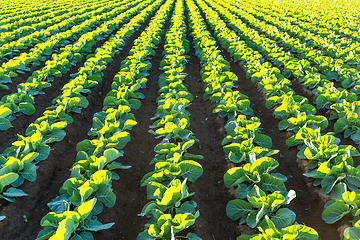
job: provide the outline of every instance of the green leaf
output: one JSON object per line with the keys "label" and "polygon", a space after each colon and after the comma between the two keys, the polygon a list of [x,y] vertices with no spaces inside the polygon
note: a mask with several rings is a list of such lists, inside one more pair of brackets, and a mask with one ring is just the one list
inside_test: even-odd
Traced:
{"label": "green leaf", "polygon": [[64,130],[58,129],[54,129],[50,135],[48,136],[51,138],[55,138],[57,142],[59,142],[66,136],[66,132]]}
{"label": "green leaf", "polygon": [[236,220],[249,213],[252,211],[252,204],[243,200],[237,199],[229,201],[226,207],[226,212],[228,217],[233,220]]}
{"label": "green leaf", "polygon": [[224,174],[224,183],[227,188],[229,188],[237,185],[242,183],[242,182],[246,180],[246,177],[243,168],[239,167],[234,167],[230,169]]}
{"label": "green leaf", "polygon": [[43,145],[41,145],[37,148],[37,152],[40,154],[35,158],[36,161],[40,161],[44,160],[49,156],[51,148],[47,145],[41,144]]}
{"label": "green leaf", "polygon": [[350,137],[356,144],[360,144],[360,130],[358,129],[356,129],[355,133],[353,133]]}
{"label": "green leaf", "polygon": [[345,183],[341,182],[342,183],[338,183],[333,189],[331,193],[331,198],[334,200],[343,200],[342,196],[344,192],[348,191],[347,190],[347,187]]}
{"label": "green leaf", "polygon": [[252,228],[255,228],[257,226],[261,219],[266,213],[266,211],[265,202],[263,202],[259,211],[254,211],[249,214],[248,215],[246,221],[247,225]]}
{"label": "green leaf", "polygon": [[7,197],[20,197],[28,195],[20,189],[15,188],[11,187],[5,192],[3,192],[3,195]]}
{"label": "green leaf", "polygon": [[107,149],[104,151],[104,155],[106,158],[106,163],[109,163],[113,161],[121,156],[123,156],[123,151],[120,151],[114,148],[110,148],[112,149]]}
{"label": "green leaf", "polygon": [[32,66],[40,66],[41,64],[41,62],[37,60],[36,60],[32,62]]}
{"label": "green leaf", "polygon": [[296,215],[294,212],[287,208],[280,208],[276,213],[276,214],[271,217],[271,221],[275,224],[276,228],[280,230],[293,224],[295,220],[296,216]]}
{"label": "green leaf", "polygon": [[29,163],[25,165],[23,171],[19,173],[25,178],[25,179],[32,182],[36,180],[36,175],[37,177],[36,172],[37,168],[35,164],[31,163]]}
{"label": "green leaf", "polygon": [[69,210],[69,205],[70,207],[69,201],[70,201],[66,196],[62,195],[61,195],[57,197],[52,201],[47,204],[50,209],[57,214],[60,214],[64,212]]}
{"label": "green leaf", "polygon": [[185,236],[189,239],[187,240],[203,240],[199,237],[194,233],[189,233]]}
{"label": "green leaf", "polygon": [[149,235],[147,230],[146,230],[142,232],[137,236],[136,240],[154,240],[157,238],[154,238]]}
{"label": "green leaf", "polygon": [[351,170],[347,172],[345,179],[351,184],[357,186],[355,187],[360,187],[360,170],[356,168],[351,168]]}
{"label": "green leaf", "polygon": [[26,115],[30,115],[34,113],[35,113],[36,109],[35,108],[31,103],[26,102],[22,102],[19,104],[19,108],[22,113]]}
{"label": "green leaf", "polygon": [[0,117],[0,131],[5,131],[7,130],[12,126],[10,121],[6,118]]}
{"label": "green leaf", "polygon": [[270,137],[266,135],[262,134],[256,134],[254,140],[254,142],[258,144],[260,146],[264,148],[271,148],[272,146],[272,141]]}
{"label": "green leaf", "polygon": [[94,198],[90,200],[80,204],[81,205],[77,208],[77,212],[84,218],[82,219],[86,219],[89,215],[93,209],[94,205],[95,206],[97,200],[98,199]]}
{"label": "green leaf", "polygon": [[118,169],[128,169],[132,167],[130,166],[125,166],[120,163],[116,162],[112,162],[112,163],[107,165],[107,167],[106,165],[107,169],[111,170]]}
{"label": "green leaf", "polygon": [[322,214],[322,218],[326,223],[331,224],[339,220],[344,216],[350,212],[350,209],[348,205],[343,202],[335,202],[329,206],[324,210]]}
{"label": "green leaf", "polygon": [[271,175],[277,178],[283,182],[286,182],[287,181],[287,177],[280,173],[271,173]]}
{"label": "green leaf", "polygon": [[87,79],[91,80],[96,80],[94,81],[101,82],[102,81],[102,77],[99,75],[94,74],[87,77]]}
{"label": "green leaf", "polygon": [[18,179],[19,175],[13,172],[10,172],[10,173],[0,176],[0,193],[3,192],[3,188],[8,185],[12,184],[14,182]]}
{"label": "green leaf", "polygon": [[326,194],[330,193],[333,188],[335,185],[337,181],[337,178],[333,177],[335,176],[329,175],[328,176],[324,176],[326,177],[321,181],[322,188],[325,195]]}
{"label": "green leaf", "polygon": [[203,171],[203,169],[201,165],[195,161],[187,160],[179,163],[179,168],[180,166],[182,176],[192,182],[195,182],[197,178],[198,178],[202,175]]}
{"label": "green leaf", "polygon": [[90,225],[86,224],[87,225],[86,229],[89,231],[96,231],[94,232],[98,231],[108,229],[112,227],[115,223],[111,223],[103,224],[101,222],[92,220]]}
{"label": "green leaf", "polygon": [[293,125],[292,124],[288,122],[288,119],[284,119],[280,121],[278,125],[279,130],[284,130],[289,127]]}
{"label": "green leaf", "polygon": [[179,209],[180,210],[175,213],[192,213],[194,214],[196,212],[195,209],[197,205],[196,202],[192,201],[187,201],[182,204],[181,205]]}
{"label": "green leaf", "polygon": [[237,186],[236,192],[237,196],[241,199],[243,199],[247,198],[247,196],[249,192],[253,187],[253,185],[248,186],[245,184],[241,184]]}
{"label": "green leaf", "polygon": [[339,118],[341,119],[338,119],[336,123],[334,125],[334,129],[335,133],[341,132],[346,130],[346,129],[350,127],[349,121],[348,120],[344,118]]}
{"label": "green leaf", "polygon": [[260,188],[264,191],[275,192],[275,191],[279,191],[283,192],[286,191],[286,188],[284,183],[279,179],[269,174],[265,173],[266,174],[263,174],[261,182],[258,184]]}
{"label": "green leaf", "polygon": [[77,144],[76,149],[78,152],[83,151],[85,152],[89,151],[89,150],[94,148],[94,147],[90,140],[88,139],[86,139],[82,141]]}
{"label": "green leaf", "polygon": [[97,192],[96,191],[96,196],[101,202],[105,204],[106,207],[112,207],[115,205],[116,197],[116,196],[112,191],[111,187],[107,185],[99,185],[99,188]]}
{"label": "green leaf", "polygon": [[50,238],[55,232],[52,227],[46,227],[42,230],[41,230],[37,236],[36,240],[45,240]]}
{"label": "green leaf", "polygon": [[141,106],[141,102],[137,99],[129,99],[128,101],[130,105],[131,108],[136,110],[140,108]]}

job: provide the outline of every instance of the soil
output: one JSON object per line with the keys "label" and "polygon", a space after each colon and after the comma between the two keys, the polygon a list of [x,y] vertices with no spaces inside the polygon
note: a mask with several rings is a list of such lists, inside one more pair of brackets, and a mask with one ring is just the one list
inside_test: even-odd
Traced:
{"label": "soil", "polygon": [[[201,154],[205,158],[199,161],[205,172],[196,182],[188,184],[190,191],[196,193],[192,198],[197,204],[200,215],[195,224],[188,230],[195,233],[204,240],[235,240],[240,234],[256,234],[256,231],[229,219],[226,214],[225,209],[228,202],[236,197],[235,190],[224,188],[223,175],[233,165],[226,161],[221,143],[226,134],[224,128],[226,120],[213,113],[215,106],[211,101],[204,101],[202,97],[204,86],[200,76],[201,64],[192,47],[185,71],[188,75],[184,82],[194,99],[188,109],[190,115],[190,128],[199,140],[189,151],[194,154]],[[89,107],[82,110],[81,114],[73,114],[74,122],[65,128],[66,136],[63,141],[50,145],[54,149],[47,160],[40,162],[36,182],[26,182],[20,187],[28,196],[16,199],[15,203],[10,203],[0,199],[0,214],[8,217],[0,223],[0,240],[13,240],[35,239],[41,229],[40,220],[50,211],[46,204],[58,196],[59,189],[70,174],[69,170],[75,161],[77,143],[88,138],[87,133],[91,127],[93,114],[101,110],[106,93],[110,91],[112,79],[119,69],[121,61],[126,57],[135,40],[148,24],[151,15],[136,33],[127,39],[126,44],[104,71],[103,81],[92,89],[92,93],[87,96]],[[104,210],[99,216],[99,220],[104,223],[115,222],[114,226],[107,230],[100,231],[93,234],[95,239],[135,239],[144,228],[149,219],[138,216],[146,202],[146,187],[140,187],[140,181],[145,174],[153,170],[153,165],[149,164],[155,154],[153,149],[161,141],[148,132],[149,126],[154,122],[149,119],[155,114],[157,107],[156,100],[159,88],[157,83],[158,77],[162,73],[159,69],[164,43],[164,35],[156,50],[156,55],[151,59],[152,67],[149,71],[147,87],[141,91],[145,96],[140,109],[132,111],[138,123],[131,131],[131,141],[124,147],[124,156],[118,161],[125,165],[131,165],[131,169],[116,172],[121,179],[113,182],[113,188],[117,198],[115,206]],[[298,149],[286,147],[285,141],[292,133],[278,130],[279,117],[274,116],[273,110],[265,108],[266,94],[246,77],[242,63],[234,63],[227,52],[219,46],[222,54],[231,66],[230,70],[236,74],[239,79],[236,83],[238,91],[250,97],[255,116],[261,119],[262,133],[271,137],[273,141],[273,149],[278,149],[279,153],[273,157],[280,163],[276,171],[285,175],[289,179],[285,183],[288,189],[296,190],[297,196],[288,207],[297,214],[297,222],[315,228],[322,240],[332,240],[341,239],[343,230],[350,225],[349,218],[344,218],[335,224],[328,225],[321,218],[323,207],[329,196],[323,194],[320,188],[312,186],[312,180],[302,175],[308,171],[304,162],[296,157]],[[84,60],[71,69],[69,73],[55,80],[50,88],[46,89],[44,95],[36,96],[36,113],[31,116],[22,116],[11,123],[15,126],[4,133],[0,133],[0,152],[16,140],[16,134],[24,134],[26,128],[32,122],[51,104],[51,99],[59,94],[61,88],[70,78],[70,74],[77,72],[78,68],[83,65]],[[311,99],[311,93],[293,81],[293,87],[296,92]],[[342,144],[354,144],[352,141],[337,135],[342,140]],[[333,131],[334,122],[330,121],[327,131]],[[193,46],[193,40],[188,30],[187,38]],[[329,112],[323,110],[319,112],[329,118]],[[100,47],[104,40],[93,48]],[[356,166],[360,160],[355,158]],[[170,26],[167,22],[165,30]]]}

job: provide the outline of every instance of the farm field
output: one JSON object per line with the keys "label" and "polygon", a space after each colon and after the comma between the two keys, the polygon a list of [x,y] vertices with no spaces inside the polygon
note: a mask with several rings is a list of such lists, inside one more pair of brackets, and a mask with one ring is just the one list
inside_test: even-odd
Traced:
{"label": "farm field", "polygon": [[360,41],[358,12],[359,2],[355,0],[344,1],[236,0],[116,0],[0,1],[0,171],[0,240],[25,239],[125,239],[148,240],[152,239],[227,240],[289,239],[314,240],[360,239],[360,100]]}

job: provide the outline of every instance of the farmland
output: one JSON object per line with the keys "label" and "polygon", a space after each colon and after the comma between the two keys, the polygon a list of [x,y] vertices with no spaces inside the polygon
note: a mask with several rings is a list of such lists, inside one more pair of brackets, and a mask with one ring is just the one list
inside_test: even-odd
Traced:
{"label": "farmland", "polygon": [[31,1],[17,0],[12,2],[1,1],[0,36],[0,239],[139,239],[241,240],[258,239],[352,239],[360,239],[360,100],[360,56],[358,2],[354,0],[345,1],[231,0],[91,0]]}

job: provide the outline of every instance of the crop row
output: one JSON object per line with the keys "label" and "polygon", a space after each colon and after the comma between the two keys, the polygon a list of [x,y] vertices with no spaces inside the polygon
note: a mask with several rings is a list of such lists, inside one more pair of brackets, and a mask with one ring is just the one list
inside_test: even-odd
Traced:
{"label": "crop row", "polygon": [[185,53],[189,51],[189,42],[184,38],[186,30],[184,12],[184,4],[183,0],[176,0],[175,7],[170,23],[170,27],[165,36],[165,44],[163,54],[163,58],[160,64],[160,69],[164,72],[159,77],[158,83],[160,96],[157,99],[158,106],[155,114],[152,120],[157,120],[149,127],[156,130],[148,131],[163,140],[155,146],[154,150],[156,154],[151,163],[155,165],[154,171],[147,173],[141,181],[141,186],[147,186],[147,197],[150,201],[143,208],[141,215],[150,218],[149,222],[146,230],[138,235],[137,239],[183,239],[198,240],[200,239],[195,233],[189,233],[185,236],[179,236],[181,231],[193,225],[200,214],[195,209],[197,205],[195,201],[187,199],[195,194],[190,192],[187,182],[195,182],[202,174],[203,170],[201,165],[194,160],[198,159],[202,159],[202,156],[190,154],[188,151],[194,144],[197,139],[192,131],[187,129],[190,125],[189,115],[191,114],[185,109],[191,104],[193,97],[182,82],[186,76],[184,72],[187,57]]}

